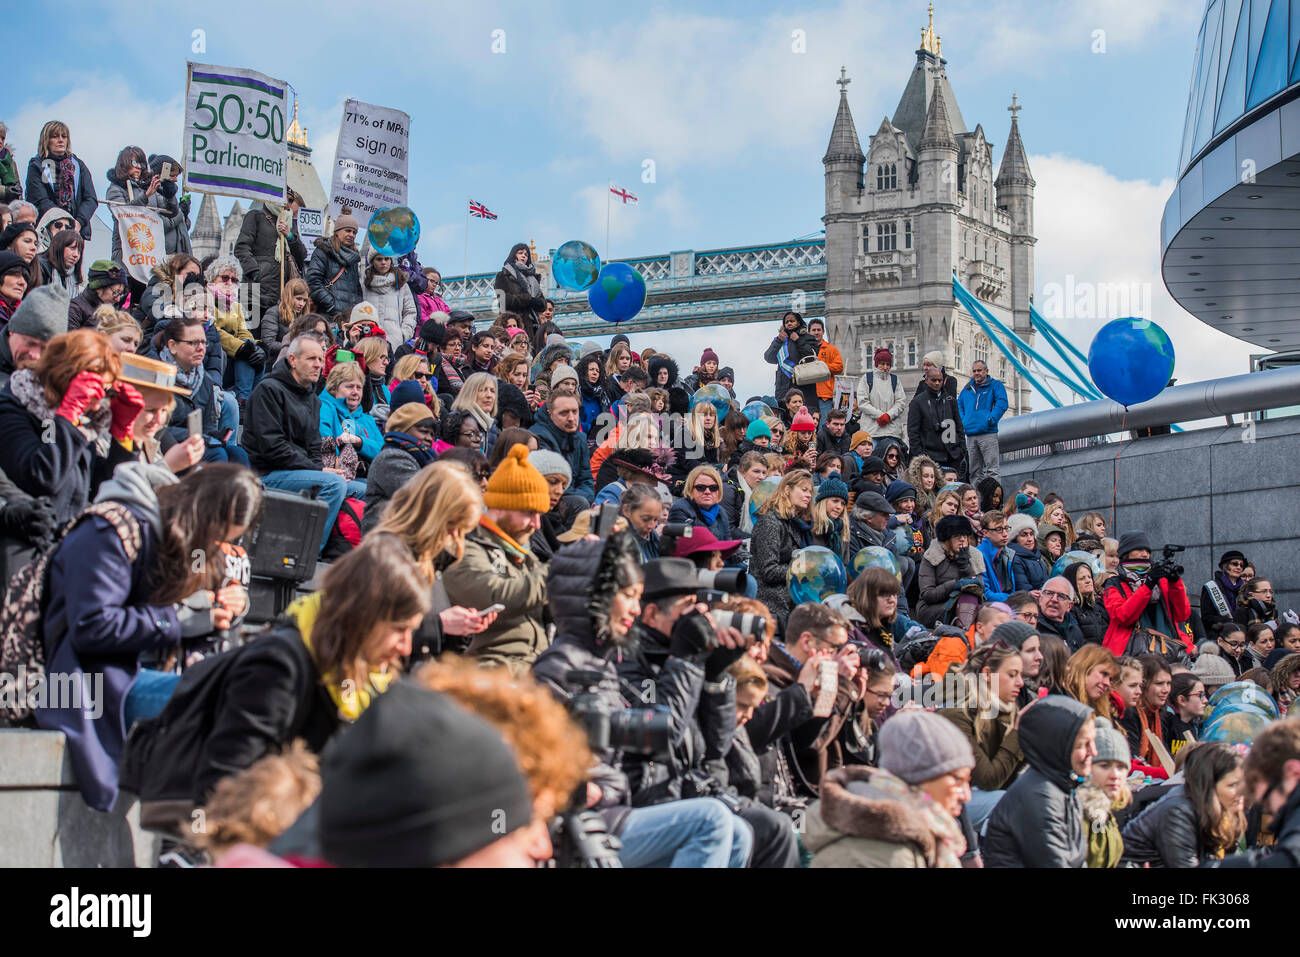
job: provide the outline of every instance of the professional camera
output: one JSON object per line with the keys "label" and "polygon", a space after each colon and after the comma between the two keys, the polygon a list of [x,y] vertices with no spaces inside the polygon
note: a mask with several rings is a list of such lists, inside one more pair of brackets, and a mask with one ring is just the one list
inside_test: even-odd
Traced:
{"label": "professional camera", "polygon": [[1181,578],[1185,572],[1184,567],[1173,560],[1176,554],[1185,550],[1186,546],[1167,544],[1163,546],[1161,560],[1152,566],[1152,570],[1162,578],[1171,581]]}
{"label": "professional camera", "polygon": [[678,538],[682,537],[689,538],[693,537],[693,525],[689,523],[668,523],[663,526],[661,536],[672,538]]}
{"label": "professional camera", "polygon": [[716,608],[711,608],[708,615],[716,628],[733,627],[743,635],[756,641],[762,641],[766,635],[767,621],[764,616],[746,612],[734,612],[726,609]]}
{"label": "professional camera", "polygon": [[586,810],[568,812],[558,816],[550,827],[554,854],[550,865],[557,868],[622,868],[617,852],[621,847],[621,840],[609,833],[604,819],[596,812]]}
{"label": "professional camera", "polygon": [[725,595],[736,594],[743,594],[747,587],[747,572],[743,569],[726,568],[716,571],[698,570],[697,575],[700,588],[705,591],[721,593]]}
{"label": "professional camera", "polygon": [[585,729],[591,749],[597,753],[612,749],[647,756],[669,756],[670,716],[668,710],[655,707],[647,708],[622,708],[612,709],[600,695],[598,688],[605,677],[598,671],[572,670],[566,676],[568,683],[582,685],[583,690],[569,701],[569,713]]}

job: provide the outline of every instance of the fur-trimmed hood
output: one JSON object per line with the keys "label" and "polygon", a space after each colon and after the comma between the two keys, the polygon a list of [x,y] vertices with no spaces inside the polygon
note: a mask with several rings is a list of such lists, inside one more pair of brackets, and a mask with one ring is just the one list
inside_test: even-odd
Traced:
{"label": "fur-trimmed hood", "polygon": [[666,388],[671,388],[678,383],[679,370],[676,362],[668,355],[656,354],[649,359],[647,371],[649,378],[648,387],[661,387],[658,383],[658,373],[660,369],[667,368],[669,372],[669,379]]}
{"label": "fur-trimmed hood", "polygon": [[960,856],[966,849],[959,825],[927,796],[886,771],[862,766],[846,766],[828,772],[822,781],[820,799],[815,812],[823,826],[811,829],[804,841],[814,855],[841,841],[854,839],[910,847],[920,854],[927,867],[960,866]]}
{"label": "fur-trimmed hood", "polygon": [[1079,787],[1078,793],[1084,820],[1088,825],[1099,828],[1104,825],[1112,812],[1112,802],[1108,795],[1098,787],[1088,783]]}

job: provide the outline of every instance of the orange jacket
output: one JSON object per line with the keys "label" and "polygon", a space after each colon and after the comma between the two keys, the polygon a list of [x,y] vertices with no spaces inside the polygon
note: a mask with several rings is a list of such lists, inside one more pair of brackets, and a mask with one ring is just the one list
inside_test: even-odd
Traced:
{"label": "orange jacket", "polygon": [[591,473],[593,480],[606,459],[614,452],[618,450],[621,433],[621,426],[616,423],[609,437],[604,440],[593,452],[590,458]]}
{"label": "orange jacket", "polygon": [[820,399],[829,400],[833,398],[835,385],[834,377],[843,373],[844,369],[844,363],[841,352],[827,340],[823,339],[819,349],[818,358],[827,365],[833,377],[816,385],[817,394]]}
{"label": "orange jacket", "polygon": [[975,631],[976,626],[972,624],[967,632],[965,641],[956,636],[948,635],[940,637],[927,659],[914,666],[912,673],[913,679],[918,679],[929,673],[941,679],[955,663],[959,668],[967,659],[970,648],[974,648],[979,643]]}

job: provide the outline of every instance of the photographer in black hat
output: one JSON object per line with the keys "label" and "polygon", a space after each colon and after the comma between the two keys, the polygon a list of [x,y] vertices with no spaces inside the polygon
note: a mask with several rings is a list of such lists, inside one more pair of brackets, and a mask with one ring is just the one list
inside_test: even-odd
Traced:
{"label": "photographer in black hat", "polygon": [[[644,565],[645,583],[640,616],[632,631],[635,642],[617,666],[623,688],[633,690],[644,705],[664,704],[672,710],[675,735],[668,763],[627,756],[624,762],[637,804],[657,804],[685,797],[718,797],[754,829],[753,867],[794,867],[798,865],[797,843],[789,818],[752,800],[741,797],[727,785],[725,757],[736,728],[735,680],[727,671],[753,640],[730,627],[710,626],[705,605],[698,603],[699,574],[693,562],[683,558],[662,558]],[[729,637],[733,647],[714,641],[710,632]]]}
{"label": "photographer in black hat", "polygon": [[[672,789],[673,756],[686,746],[705,681],[705,665],[710,649],[743,649],[745,639],[732,628],[716,628],[706,615],[684,609],[670,629],[672,634],[661,669],[649,685],[630,687],[620,676],[617,662],[635,652],[638,639],[635,630],[647,581],[636,542],[624,531],[603,541],[591,537],[568,545],[555,552],[548,569],[548,602],[557,629],[553,643],[534,663],[533,672],[572,713],[581,698],[585,714],[604,712],[607,729],[628,707],[646,711],[643,696],[668,711],[668,764],[656,763],[655,781],[648,781],[647,768],[636,768],[625,751],[607,741],[592,748],[598,762],[586,787],[586,806],[598,811],[623,844],[618,856],[626,867],[746,867],[754,842],[752,829],[722,802],[709,796],[678,800]],[[637,804],[656,803],[656,807],[632,807],[632,793],[663,781],[670,782],[657,803],[637,799]],[[637,773],[638,787],[630,783],[628,771]],[[695,582],[695,567],[683,560]],[[658,571],[652,593],[659,595]],[[674,581],[684,586],[681,568]],[[659,562],[645,564],[647,572]]]}

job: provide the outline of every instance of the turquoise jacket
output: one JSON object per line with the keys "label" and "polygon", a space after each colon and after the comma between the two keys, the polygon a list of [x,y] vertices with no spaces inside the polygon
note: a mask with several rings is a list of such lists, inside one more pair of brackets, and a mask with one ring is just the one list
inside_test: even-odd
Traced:
{"label": "turquoise jacket", "polygon": [[320,402],[320,432],[323,438],[336,438],[344,432],[344,421],[350,421],[353,434],[359,435],[363,440],[358,452],[360,457],[367,461],[371,460],[383,449],[383,432],[372,416],[362,411],[359,406],[356,411],[349,411],[345,403],[324,390],[319,396]]}

